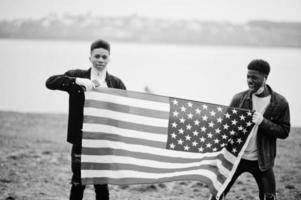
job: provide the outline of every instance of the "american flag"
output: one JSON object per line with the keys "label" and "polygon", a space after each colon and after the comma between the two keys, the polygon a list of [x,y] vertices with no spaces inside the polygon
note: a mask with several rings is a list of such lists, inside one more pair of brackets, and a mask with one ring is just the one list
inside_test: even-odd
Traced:
{"label": "american flag", "polygon": [[197,180],[208,184],[211,194],[215,196],[221,195],[234,173],[249,139],[250,132],[253,126],[251,121],[252,115],[251,111],[214,104],[137,92],[106,88],[102,88],[94,91],[85,92],[84,114],[81,165],[81,176],[83,184],[132,184],[155,183],[180,180]]}

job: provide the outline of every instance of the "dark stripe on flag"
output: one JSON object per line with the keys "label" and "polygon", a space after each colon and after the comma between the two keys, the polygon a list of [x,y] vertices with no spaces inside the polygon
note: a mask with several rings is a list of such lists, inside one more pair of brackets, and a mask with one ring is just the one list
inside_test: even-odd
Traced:
{"label": "dark stripe on flag", "polygon": [[220,160],[222,165],[227,169],[229,170],[232,168],[233,164],[227,160],[225,158],[223,154],[218,154],[217,156],[209,157],[205,157],[198,159],[194,158],[190,158],[172,157],[168,156],[156,155],[151,153],[146,153],[134,152],[125,150],[108,148],[91,148],[83,147],[82,150],[82,155],[86,155],[109,156],[115,155],[116,156],[131,157],[139,159],[143,159],[171,163],[182,163],[182,164],[195,162],[199,162],[209,160]]}
{"label": "dark stripe on flag", "polygon": [[108,133],[96,132],[98,133],[92,132],[84,132],[83,135],[83,139],[100,140],[105,140],[112,141],[123,142],[129,144],[134,144],[147,146],[161,148],[165,148],[166,143],[164,142],[159,142],[150,140],[146,140],[137,138],[130,137],[126,137],[114,134]]}
{"label": "dark stripe on flag", "polygon": [[99,91],[95,90],[95,92],[103,93],[108,94],[116,95],[126,97],[134,98],[139,99],[152,101],[157,102],[165,103],[169,103],[169,97],[157,95],[154,95],[145,93],[130,91],[122,90],[111,88],[99,88]]}
{"label": "dark stripe on flag", "polygon": [[126,129],[144,132],[162,134],[167,134],[167,124],[166,127],[160,127],[148,125],[134,123],[123,121],[118,120],[109,118],[89,116],[86,115],[84,118],[84,123],[101,124],[107,125],[124,129]]}
{"label": "dark stripe on flag", "polygon": [[156,110],[149,109],[138,107],[130,106],[119,104],[107,102],[100,101],[94,100],[87,100],[85,104],[85,107],[90,107],[115,111],[125,113],[138,115],[156,118],[164,119],[168,119],[169,115],[169,112],[167,112]]}
{"label": "dark stripe on flag", "polygon": [[111,170],[115,171],[122,170],[127,170],[139,172],[152,173],[166,173],[181,172],[185,172],[195,170],[199,170],[201,169],[210,171],[217,175],[217,180],[221,183],[223,183],[226,179],[226,177],[222,174],[221,174],[216,166],[203,165],[199,166],[183,168],[168,168],[170,169],[162,168],[157,168],[151,167],[141,166],[130,164],[125,164],[119,163],[115,164],[115,163],[110,164],[104,163],[82,163],[81,165],[81,169],[84,170],[101,170]]}
{"label": "dark stripe on flag", "polygon": [[[122,178],[118,179],[108,178],[100,178],[94,177],[96,178],[83,178],[81,179],[83,184],[87,185],[88,184],[105,184],[122,185],[141,184],[150,184],[164,182],[178,181],[187,180],[194,180],[198,181],[202,180],[202,182],[208,185],[213,185],[211,180],[207,177],[196,174],[197,175],[187,175],[170,177],[166,178],[154,179],[131,178]],[[210,191],[214,194],[217,194],[217,190],[213,187],[210,187]]]}

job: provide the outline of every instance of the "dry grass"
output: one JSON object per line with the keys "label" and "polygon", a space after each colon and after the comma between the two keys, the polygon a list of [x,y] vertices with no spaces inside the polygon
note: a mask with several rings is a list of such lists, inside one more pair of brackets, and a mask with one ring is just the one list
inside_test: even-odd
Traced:
{"label": "dry grass", "polygon": [[[70,168],[70,146],[66,141],[66,127],[67,115],[41,114],[29,114],[9,112],[0,112],[0,199],[8,199],[25,200],[40,199],[53,200],[68,199],[70,185],[69,183],[71,175]],[[301,160],[300,156],[301,148],[301,128],[293,128],[289,138],[283,141],[278,140],[278,155],[275,170],[277,185],[278,200],[296,200],[301,199]],[[187,200],[194,199],[203,200],[208,198],[209,194],[208,188],[201,183],[193,181],[181,181],[176,182],[148,185],[118,186],[110,186],[111,199],[122,200],[130,199],[133,200],[143,199],[152,200]],[[245,174],[236,181],[229,194],[227,199],[236,199],[251,200],[257,198],[257,187],[252,177],[247,174]],[[85,192],[85,200],[94,199],[93,187],[88,186]]]}

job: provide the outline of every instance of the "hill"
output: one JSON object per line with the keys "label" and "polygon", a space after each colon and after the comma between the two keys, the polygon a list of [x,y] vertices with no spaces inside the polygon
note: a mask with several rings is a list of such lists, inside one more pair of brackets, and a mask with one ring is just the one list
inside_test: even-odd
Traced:
{"label": "hill", "polygon": [[88,15],[66,15],[60,16],[52,15],[39,19],[18,19],[9,21],[5,20],[0,21],[0,38],[49,39],[72,40],[93,40],[97,38],[105,38],[112,41],[165,43],[199,45],[236,45],[269,46],[301,47],[301,23],[276,22],[264,21],[251,21],[244,24],[238,24],[227,22],[188,20],[154,19],[134,15],[121,18],[115,17],[97,17]]}

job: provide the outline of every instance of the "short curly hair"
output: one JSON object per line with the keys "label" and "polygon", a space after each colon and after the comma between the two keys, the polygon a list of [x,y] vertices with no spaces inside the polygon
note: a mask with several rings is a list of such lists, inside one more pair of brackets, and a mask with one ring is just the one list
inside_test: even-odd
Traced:
{"label": "short curly hair", "polygon": [[110,51],[110,46],[109,42],[108,42],[104,40],[100,39],[95,41],[91,44],[90,48],[90,52],[92,52],[94,49],[101,48],[108,50],[109,53]]}
{"label": "short curly hair", "polygon": [[251,70],[255,70],[260,72],[266,75],[269,75],[270,71],[270,66],[268,62],[264,60],[260,59],[255,59],[251,61],[248,65],[248,69]]}

